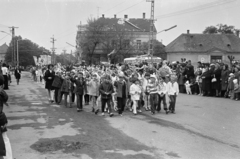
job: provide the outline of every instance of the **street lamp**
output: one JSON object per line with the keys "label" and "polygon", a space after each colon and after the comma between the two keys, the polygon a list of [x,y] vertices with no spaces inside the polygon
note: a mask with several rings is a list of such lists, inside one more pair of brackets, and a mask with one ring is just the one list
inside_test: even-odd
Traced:
{"label": "street lamp", "polygon": [[158,34],[165,31],[165,32],[170,30],[178,26],[176,25],[173,26],[167,29],[162,30],[162,31],[156,33]]}
{"label": "street lamp", "polygon": [[4,31],[0,31],[1,32],[9,35],[12,36],[11,34]]}

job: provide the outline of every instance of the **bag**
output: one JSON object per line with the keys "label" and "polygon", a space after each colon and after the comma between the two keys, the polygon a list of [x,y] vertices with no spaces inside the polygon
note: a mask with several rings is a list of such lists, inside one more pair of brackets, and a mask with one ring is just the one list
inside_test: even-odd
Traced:
{"label": "bag", "polygon": [[214,77],[211,81],[213,83],[217,81],[216,77],[215,79],[215,74]]}
{"label": "bag", "polygon": [[8,101],[8,96],[4,89],[2,88],[0,88],[0,96],[2,99],[4,104],[5,103]]}

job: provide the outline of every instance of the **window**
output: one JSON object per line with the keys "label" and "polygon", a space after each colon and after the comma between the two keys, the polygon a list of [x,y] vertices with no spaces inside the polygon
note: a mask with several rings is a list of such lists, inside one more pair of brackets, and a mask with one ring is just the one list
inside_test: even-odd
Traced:
{"label": "window", "polygon": [[128,49],[130,46],[130,40],[124,40],[123,47],[124,49]]}
{"label": "window", "polygon": [[141,40],[137,40],[137,49],[140,49],[141,45]]}
{"label": "window", "polygon": [[211,62],[214,63],[218,62],[221,63],[222,61],[222,56],[211,56]]}

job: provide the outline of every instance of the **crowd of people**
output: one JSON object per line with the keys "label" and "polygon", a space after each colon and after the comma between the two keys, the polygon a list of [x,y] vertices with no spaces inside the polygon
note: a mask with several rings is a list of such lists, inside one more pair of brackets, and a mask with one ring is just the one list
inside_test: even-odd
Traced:
{"label": "crowd of people", "polygon": [[142,111],[142,109],[149,111],[153,114],[162,110],[164,110],[166,114],[175,112],[176,99],[179,93],[186,93],[190,95],[195,95],[221,97],[230,98],[236,100],[240,99],[240,90],[239,83],[240,73],[238,64],[234,64],[230,69],[227,64],[224,64],[216,62],[211,64],[198,62],[198,65],[195,69],[190,60],[183,62],[178,62],[178,61],[170,63],[165,61],[159,64],[154,64],[143,62],[136,64],[97,65],[87,66],[61,66],[61,64],[54,65],[50,65],[43,67],[33,67],[31,70],[33,80],[45,84],[45,88],[48,90],[49,102],[52,103],[60,104],[63,99],[65,107],[72,107],[76,103],[78,112],[83,111],[83,104],[87,105],[91,102],[93,113],[98,114],[100,110],[104,116],[107,111],[111,117],[113,115],[113,111],[117,111],[119,115],[122,115],[124,111],[128,109],[136,115]]}
{"label": "crowd of people", "polygon": [[[52,103],[60,104],[63,99],[65,107],[72,107],[75,102],[79,113],[83,110],[83,105],[89,105],[91,101],[92,111],[97,114],[101,111],[103,116],[107,111],[112,118],[114,111],[118,112],[118,114],[122,116],[124,111],[127,109],[133,112],[134,115],[140,113],[143,109],[151,112],[151,114],[164,110],[166,114],[171,113],[175,113],[176,98],[179,92],[179,89],[176,75],[168,65],[167,61],[163,61],[162,66],[158,68],[151,64],[143,63],[137,65],[123,64],[104,66],[80,66],[76,67],[72,66],[68,67],[61,66],[60,64],[54,65],[49,65],[47,67],[33,67],[31,70],[33,80],[37,81],[39,75],[39,82],[44,78],[45,88],[48,90],[49,102]],[[166,101],[167,97],[169,100],[169,106]]]}

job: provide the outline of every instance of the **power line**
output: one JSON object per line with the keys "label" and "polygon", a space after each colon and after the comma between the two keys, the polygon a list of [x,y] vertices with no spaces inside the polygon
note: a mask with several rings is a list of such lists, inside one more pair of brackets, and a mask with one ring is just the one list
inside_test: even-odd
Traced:
{"label": "power line", "polygon": [[4,37],[0,39],[0,41],[7,37],[8,36],[10,35],[7,35],[5,36]]}
{"label": "power line", "polygon": [[129,9],[143,2],[144,1],[146,0],[144,0],[142,1],[137,3],[127,8],[116,13],[117,14]]}
{"label": "power line", "polygon": [[219,0],[221,1],[216,1],[202,5],[195,7],[179,11],[167,14],[163,14],[163,15],[156,16],[157,19],[165,18],[169,17],[176,16],[188,13],[199,11],[210,8],[222,5],[236,1],[237,0]]}
{"label": "power line", "polygon": [[128,1],[128,0],[125,1],[120,3],[107,10],[103,11],[103,13],[105,13],[120,5]]}
{"label": "power line", "polygon": [[1,26],[4,27],[9,27],[9,26],[2,24],[0,24],[1,25],[0,28]]}

